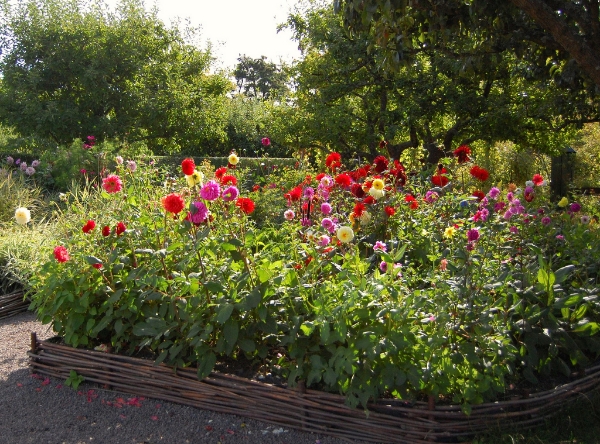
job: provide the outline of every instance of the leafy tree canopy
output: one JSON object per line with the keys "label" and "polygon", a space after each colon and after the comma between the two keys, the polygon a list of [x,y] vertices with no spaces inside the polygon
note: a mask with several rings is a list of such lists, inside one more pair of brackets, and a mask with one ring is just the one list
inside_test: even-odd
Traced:
{"label": "leafy tree canopy", "polygon": [[243,55],[238,58],[238,63],[234,71],[234,75],[239,93],[243,93],[248,97],[256,98],[264,100],[280,98],[288,89],[286,84],[288,76],[285,70],[273,63],[267,61],[265,56],[256,59]]}
{"label": "leafy tree canopy", "polygon": [[295,129],[294,134],[299,146],[330,147],[347,153],[360,152],[373,156],[381,151],[380,140],[388,141],[386,149],[396,156],[408,148],[426,147],[430,163],[452,151],[458,144],[481,141],[487,144],[502,140],[512,140],[520,145],[548,152],[562,147],[570,135],[574,123],[579,123],[595,113],[596,108],[587,95],[556,88],[548,78],[538,78],[530,73],[530,65],[509,51],[466,51],[479,43],[479,37],[469,34],[448,42],[444,48],[428,45],[417,45],[394,70],[387,69],[381,62],[382,52],[375,50],[379,37],[374,28],[349,34],[345,32],[341,17],[332,14],[331,7],[314,2],[304,12],[291,15],[288,23],[306,56],[297,66],[296,119],[290,117],[290,110],[286,110],[286,119]]}
{"label": "leafy tree canopy", "polygon": [[498,52],[509,50],[530,63],[537,70],[536,75],[550,74],[566,86],[582,88],[600,87],[600,26],[598,1],[562,0],[491,0],[334,0],[334,7],[341,12],[347,29],[354,33],[372,29],[377,37],[371,48],[381,52],[388,66],[400,64],[413,51],[424,46],[443,47],[449,42],[468,35],[476,40],[476,44],[464,50],[471,52]]}
{"label": "leafy tree canopy", "polygon": [[52,139],[61,144],[92,134],[99,139],[107,137],[126,138],[130,141],[145,140],[155,151],[175,151],[184,146],[207,146],[225,139],[224,127],[226,95],[231,86],[225,76],[209,74],[212,59],[209,50],[201,50],[193,43],[197,30],[189,29],[183,33],[175,26],[169,29],[156,17],[156,11],[146,12],[142,0],[122,0],[112,13],[101,0],[90,3],[80,0],[31,0],[17,3],[1,0],[0,6],[4,19],[0,25],[1,72],[3,79],[0,89],[0,120],[24,134],[34,134]]}

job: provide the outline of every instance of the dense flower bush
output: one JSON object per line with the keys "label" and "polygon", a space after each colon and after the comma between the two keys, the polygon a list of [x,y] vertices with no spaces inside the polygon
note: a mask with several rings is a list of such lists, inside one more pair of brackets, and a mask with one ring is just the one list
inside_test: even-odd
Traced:
{"label": "dense flower bush", "polygon": [[598,284],[600,240],[597,220],[588,216],[577,202],[551,203],[543,177],[536,175],[526,184],[499,186],[490,185],[488,171],[476,165],[468,166],[472,176],[453,180],[452,168],[471,162],[469,147],[458,147],[455,160],[409,177],[400,162],[381,156],[356,168],[346,168],[339,153],[329,153],[320,171],[291,169],[272,170],[261,176],[261,183],[247,183],[242,160],[232,153],[228,166],[217,170],[185,158],[178,177],[170,177],[148,165],[137,164],[135,170],[117,162],[117,171],[106,173],[102,186],[67,195],[61,207],[62,244],[54,245],[31,283],[34,304],[43,322],[48,323],[72,346],[111,345],[117,352],[134,353],[145,347],[156,354],[156,361],[182,366],[197,365],[199,378],[206,376],[222,358],[244,356],[285,376],[292,385],[301,379],[313,386],[346,394],[350,405],[364,404],[373,397],[388,396],[411,399],[428,394],[467,406],[498,398],[511,383],[532,382],[557,373],[568,374],[576,367],[584,366],[600,354]]}

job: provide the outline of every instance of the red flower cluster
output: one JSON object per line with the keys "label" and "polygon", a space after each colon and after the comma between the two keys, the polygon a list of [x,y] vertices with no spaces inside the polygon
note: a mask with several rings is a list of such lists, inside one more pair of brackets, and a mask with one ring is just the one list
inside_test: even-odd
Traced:
{"label": "red flower cluster", "polygon": [[92,231],[96,226],[96,223],[92,220],[88,220],[86,224],[83,226],[82,231],[87,234],[88,233]]}
{"label": "red flower cluster", "polygon": [[365,205],[361,203],[356,203],[354,207],[353,212],[354,217],[358,217],[362,216],[365,210]]}
{"label": "red flower cluster", "polygon": [[539,174],[534,174],[532,180],[532,181],[536,186],[540,186],[542,185],[544,181],[543,177]]}
{"label": "red flower cluster", "polygon": [[105,237],[109,236],[111,232],[111,230],[109,226],[104,226],[102,229],[102,235]]}
{"label": "red flower cluster", "polygon": [[70,257],[67,250],[64,246],[56,246],[54,249],[53,253],[54,257],[58,262],[62,263],[67,262],[70,258]]}
{"label": "red flower cluster", "polygon": [[411,209],[416,210],[418,207],[419,206],[417,201],[415,197],[409,194],[405,196],[405,202],[409,203]]}
{"label": "red flower cluster", "polygon": [[479,190],[475,190],[472,194],[472,196],[476,197],[478,200],[479,201],[483,200],[484,196],[485,198],[485,194],[483,191]]}
{"label": "red flower cluster", "polygon": [[355,197],[359,198],[359,199],[364,197],[366,193],[363,189],[362,185],[359,183],[353,183],[351,186],[351,192]]}
{"label": "red flower cluster", "polygon": [[220,182],[227,172],[227,167],[219,167],[215,172],[215,176]]}
{"label": "red flower cluster", "polygon": [[383,156],[380,155],[375,158],[373,162],[375,167],[375,171],[378,173],[382,173],[383,172],[388,168],[388,163],[389,165],[388,159]]}
{"label": "red flower cluster", "polygon": [[172,193],[162,198],[162,205],[164,209],[168,212],[175,214],[180,213],[183,209],[185,205],[184,200],[182,196],[176,193]]}
{"label": "red flower cluster", "polygon": [[468,145],[460,145],[453,153],[454,155],[457,159],[458,163],[465,163],[469,161],[470,161],[469,155],[471,154],[471,151]]}
{"label": "red flower cluster", "polygon": [[302,195],[302,187],[298,186],[288,192],[284,194],[284,196],[287,200],[292,202],[299,201]]}
{"label": "red flower cluster", "polygon": [[393,178],[395,180],[390,180],[390,182],[394,182],[398,186],[403,186],[406,184],[407,178],[404,167],[398,160],[394,160],[394,167],[390,169],[389,178]]}
{"label": "red flower cluster", "polygon": [[433,185],[437,186],[442,187],[446,186],[449,182],[449,178],[447,176],[440,174],[436,174],[432,176],[431,181]]}
{"label": "red flower cluster", "polygon": [[237,179],[235,176],[231,175],[225,175],[220,178],[221,185],[231,185],[236,186],[237,184]]}
{"label": "red flower cluster", "polygon": [[124,223],[123,222],[119,222],[118,224],[117,222],[116,230],[115,230],[117,235],[119,235],[126,231],[126,227]]}
{"label": "red flower cluster", "polygon": [[390,217],[394,215],[396,211],[393,207],[389,206],[386,206],[384,209],[385,213]]}
{"label": "red flower cluster", "polygon": [[483,182],[487,180],[489,176],[489,172],[485,169],[478,166],[479,165],[474,165],[470,170],[470,174],[475,178],[478,180]]}
{"label": "red flower cluster", "polygon": [[346,188],[344,187],[349,187],[352,183],[352,179],[349,174],[345,173],[344,173],[337,175],[335,178],[335,182],[340,186]]}
{"label": "red flower cluster", "polygon": [[341,156],[340,154],[336,152],[331,152],[326,158],[326,162],[325,160],[326,167],[333,171],[340,167],[341,165]]}
{"label": "red flower cluster", "polygon": [[249,198],[239,197],[236,201],[235,205],[239,207],[244,214],[250,214],[254,211],[255,207],[255,205],[253,201]]}
{"label": "red flower cluster", "polygon": [[192,175],[194,172],[196,167],[195,164],[194,160],[191,158],[187,158],[182,161],[181,165],[182,169],[184,175]]}

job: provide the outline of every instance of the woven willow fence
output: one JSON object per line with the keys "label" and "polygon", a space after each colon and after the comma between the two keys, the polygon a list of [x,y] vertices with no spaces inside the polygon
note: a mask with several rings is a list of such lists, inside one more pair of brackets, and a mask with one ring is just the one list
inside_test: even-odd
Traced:
{"label": "woven willow fence", "polygon": [[466,416],[457,405],[436,405],[418,402],[410,404],[395,400],[382,399],[369,405],[368,416],[363,410],[350,408],[345,405],[343,396],[305,389],[300,383],[299,389],[293,390],[225,374],[213,374],[202,380],[198,380],[195,369],[174,369],[163,364],[156,366],[152,361],[100,352],[78,349],[45,341],[38,341],[34,332],[31,339],[30,364],[32,371],[43,375],[66,379],[72,369],[84,377],[86,381],[103,385],[122,392],[188,405],[202,409],[246,417],[281,426],[348,439],[385,443],[407,443],[456,442],[505,424],[511,427],[530,427],[543,422],[557,412],[559,408],[600,386],[600,365],[589,368],[578,379],[550,390],[532,394],[525,398],[473,406],[471,416]]}
{"label": "woven willow fence", "polygon": [[25,300],[23,292],[18,291],[20,292],[16,292],[4,295],[0,295],[0,319],[15,315],[19,313],[27,310],[29,306],[29,301]]}

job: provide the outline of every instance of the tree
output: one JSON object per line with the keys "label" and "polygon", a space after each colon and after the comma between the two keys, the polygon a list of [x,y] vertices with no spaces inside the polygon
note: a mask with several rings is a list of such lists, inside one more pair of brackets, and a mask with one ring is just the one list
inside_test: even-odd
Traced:
{"label": "tree", "polygon": [[406,53],[423,44],[439,45],[462,35],[470,34],[479,36],[478,50],[495,51],[510,50],[522,56],[527,56],[529,61],[549,74],[558,75],[567,70],[566,79],[586,77],[577,81],[600,85],[600,35],[599,2],[595,0],[511,0],[507,1],[469,0],[395,0],[384,2],[376,0],[333,0],[337,11],[342,11],[346,28],[354,32],[362,32],[373,28],[377,36],[377,45],[386,55],[386,61],[391,64],[399,63]]}
{"label": "tree", "polygon": [[444,50],[431,47],[420,47],[405,56],[405,63],[392,70],[385,69],[381,62],[381,53],[369,50],[378,38],[374,30],[351,34],[345,33],[340,17],[332,14],[331,9],[309,8],[305,13],[292,15],[288,22],[306,57],[297,65],[296,119],[290,117],[289,109],[285,118],[294,125],[293,133],[301,146],[343,151],[347,156],[356,153],[372,157],[382,152],[380,140],[388,141],[385,149],[396,159],[405,149],[423,147],[427,150],[429,163],[436,163],[440,157],[450,154],[459,144],[480,141],[486,144],[508,140],[546,152],[564,145],[569,123],[564,116],[587,112],[585,96],[575,101],[573,95],[557,89],[544,80],[535,79],[525,80],[528,66],[508,52],[462,54],[460,58],[447,57],[448,50],[459,53],[474,43],[474,37],[469,35],[448,44]]}
{"label": "tree", "polygon": [[[67,144],[74,139],[94,135],[99,139],[115,137],[131,141],[144,140],[157,151],[176,151],[184,146],[210,144],[224,139],[224,108],[230,83],[224,76],[208,74],[212,61],[209,50],[199,50],[191,40],[185,38],[177,27],[168,28],[156,17],[156,11],[146,12],[141,0],[122,0],[113,13],[100,1],[90,4],[80,0],[30,0],[16,5],[8,0],[2,0],[1,6],[4,17],[0,31],[2,57],[0,64],[3,81],[0,87],[0,120],[24,134],[34,134],[50,138],[60,144]],[[188,30],[190,39],[195,36],[194,30]]]}
{"label": "tree", "polygon": [[271,62],[267,62],[265,56],[255,59],[249,57],[245,55],[241,55],[238,59],[238,63],[234,71],[236,82],[238,89],[238,93],[242,93],[249,97],[265,100],[280,98],[288,89],[286,85],[287,77],[286,72],[275,64]]}

